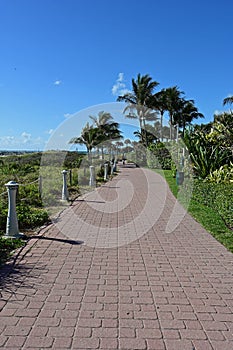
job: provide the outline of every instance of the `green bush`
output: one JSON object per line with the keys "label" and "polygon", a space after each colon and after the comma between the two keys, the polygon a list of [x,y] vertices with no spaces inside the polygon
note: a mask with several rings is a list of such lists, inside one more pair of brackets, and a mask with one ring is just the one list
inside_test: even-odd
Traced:
{"label": "green bush", "polygon": [[2,202],[0,204],[0,231],[1,231],[5,232],[6,228],[7,214],[8,210],[5,205],[4,206]]}
{"label": "green bush", "polygon": [[0,236],[0,253],[1,251],[0,258],[0,265],[2,265],[10,256],[14,250],[24,245],[25,243],[20,239],[10,239],[1,237],[1,234]]}
{"label": "green bush", "polygon": [[49,218],[48,214],[44,209],[34,208],[28,205],[23,203],[22,205],[22,203],[16,206],[17,214],[18,218],[19,226],[22,229],[30,229],[38,227],[48,222]]}
{"label": "green bush", "polygon": [[226,183],[233,182],[233,164],[231,161],[230,165],[225,164],[218,169],[217,169],[209,174],[206,179],[206,180],[210,182],[221,183]]}
{"label": "green bush", "polygon": [[206,182],[199,180],[195,180],[193,190],[193,199],[200,203],[205,205],[217,211],[224,221],[229,228],[233,229],[233,183],[216,183]]}
{"label": "green bush", "polygon": [[162,142],[158,142],[158,143],[150,145],[147,152],[147,163],[148,167],[153,168],[157,168],[165,170],[171,169],[172,164],[172,160],[171,155],[169,151]]}

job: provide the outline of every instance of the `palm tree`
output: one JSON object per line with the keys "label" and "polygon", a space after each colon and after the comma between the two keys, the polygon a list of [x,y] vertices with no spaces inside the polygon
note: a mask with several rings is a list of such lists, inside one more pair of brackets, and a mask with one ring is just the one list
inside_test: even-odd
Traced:
{"label": "palm tree", "polygon": [[126,146],[126,152],[129,152],[129,145],[131,145],[131,140],[129,139],[125,139],[124,142]]}
{"label": "palm tree", "polygon": [[194,104],[194,100],[184,100],[184,99],[180,101],[180,110],[175,111],[174,116],[173,114],[174,120],[174,124],[176,124],[180,127],[182,128],[182,134],[184,137],[184,133],[186,125],[191,123],[194,120],[192,119],[204,118],[204,115],[198,111],[198,109]]}
{"label": "palm tree", "polygon": [[[157,114],[148,109],[148,105],[152,94],[155,88],[159,83],[151,80],[153,79],[147,74],[142,76],[138,73],[136,81],[133,77],[132,82],[132,92],[127,93],[121,96],[118,96],[117,101],[123,101],[127,103],[127,105],[124,112],[129,111],[129,114],[125,117],[136,119],[138,118],[141,131],[142,132],[143,127],[145,130],[145,124],[146,120],[157,120]],[[145,141],[147,144],[146,140]]]}
{"label": "palm tree", "polygon": [[98,145],[103,139],[103,137],[102,133],[99,128],[91,126],[87,123],[82,130],[81,134],[79,137],[75,137],[70,140],[69,143],[75,144],[79,144],[87,146],[86,147],[88,156],[88,159],[91,163],[91,153],[92,149]]}
{"label": "palm tree", "polygon": [[172,126],[174,126],[175,125],[174,118],[175,113],[179,111],[183,102],[182,94],[183,96],[184,92],[180,91],[178,87],[176,86],[172,86],[174,87],[167,88],[164,90],[166,95],[166,110],[167,110],[169,114],[170,124],[170,139],[172,139]]}
{"label": "palm tree", "polygon": [[102,138],[106,140],[112,140],[112,141],[121,139],[122,137],[121,132],[119,128],[119,124],[116,122],[110,122],[112,123],[107,123],[103,125],[100,125],[99,130],[102,135]]}
{"label": "palm tree", "polygon": [[134,135],[139,138],[139,143],[140,143],[145,146],[144,140],[147,139],[147,146],[148,146],[152,143],[156,142],[159,139],[154,135],[154,131],[152,126],[150,125],[149,124],[148,129],[142,129],[142,132],[138,131],[136,131],[135,130]]}
{"label": "palm tree", "polygon": [[[122,138],[121,133],[119,129],[119,124],[113,121],[113,118],[110,113],[102,111],[98,113],[98,117],[94,116],[89,116],[89,118],[91,118],[94,123],[95,127],[98,128],[100,133],[102,133],[102,141],[104,141],[110,140],[114,140]],[[104,146],[103,142],[101,142],[100,149],[101,147],[101,158],[104,159]]]}
{"label": "palm tree", "polygon": [[98,117],[90,115],[89,117],[94,123],[96,127],[98,127],[102,126],[106,124],[108,124],[113,121],[113,118],[110,113],[102,111],[101,111],[98,113]]}
{"label": "palm tree", "polygon": [[[163,118],[164,114],[167,109],[167,98],[166,91],[167,90],[163,89],[162,90],[158,92],[153,95],[152,96],[149,103],[149,107],[158,111],[159,111],[160,115],[160,136],[161,142],[163,139]],[[157,125],[158,127],[158,124]]]}
{"label": "palm tree", "polygon": [[233,104],[233,96],[229,96],[225,98],[224,98],[223,102],[223,106],[225,106],[227,104],[231,104],[229,105]]}

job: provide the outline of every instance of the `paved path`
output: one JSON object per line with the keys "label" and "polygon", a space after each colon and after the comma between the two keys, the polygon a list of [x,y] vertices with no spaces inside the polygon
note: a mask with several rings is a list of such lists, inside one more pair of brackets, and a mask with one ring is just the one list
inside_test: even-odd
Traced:
{"label": "paved path", "polygon": [[148,170],[124,168],[118,176],[104,186],[77,201],[62,213],[57,223],[44,230],[44,237],[32,239],[28,245],[21,253],[11,273],[6,277],[2,271],[2,282],[0,308],[0,347],[6,349],[121,349],[127,350],[142,349],[165,350],[233,350],[233,256],[197,223],[179,207],[176,216],[170,219],[170,234],[167,227],[175,202],[162,177]]}

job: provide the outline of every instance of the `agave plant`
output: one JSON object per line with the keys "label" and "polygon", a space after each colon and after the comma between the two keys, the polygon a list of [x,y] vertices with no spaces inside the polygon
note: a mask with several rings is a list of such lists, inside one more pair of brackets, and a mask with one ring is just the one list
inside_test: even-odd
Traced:
{"label": "agave plant", "polygon": [[231,152],[219,143],[211,143],[208,138],[208,135],[200,131],[195,133],[193,132],[186,132],[184,136],[184,141],[188,149],[191,160],[193,164],[193,169],[197,177],[204,179],[211,173],[218,169],[225,164],[229,163],[230,158],[231,156]]}

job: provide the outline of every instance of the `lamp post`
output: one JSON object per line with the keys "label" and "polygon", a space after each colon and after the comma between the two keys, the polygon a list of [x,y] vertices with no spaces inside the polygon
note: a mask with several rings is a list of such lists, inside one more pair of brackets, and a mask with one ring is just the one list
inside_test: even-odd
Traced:
{"label": "lamp post", "polygon": [[108,175],[108,163],[105,163],[104,166],[104,181],[107,181]]}
{"label": "lamp post", "polygon": [[68,195],[67,180],[67,175],[68,171],[64,170],[62,171],[63,179],[62,195],[62,199],[63,201],[68,200],[69,194]]}
{"label": "lamp post", "polygon": [[90,173],[89,186],[94,187],[96,186],[95,169],[95,168],[94,166],[90,166],[89,169],[90,169]]}
{"label": "lamp post", "polygon": [[8,238],[21,238],[25,236],[23,234],[19,232],[17,215],[16,210],[16,193],[19,185],[17,182],[13,181],[9,181],[5,186],[7,187],[8,195],[8,211],[6,228],[6,232],[5,237]]}

